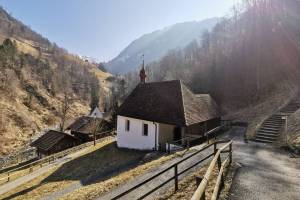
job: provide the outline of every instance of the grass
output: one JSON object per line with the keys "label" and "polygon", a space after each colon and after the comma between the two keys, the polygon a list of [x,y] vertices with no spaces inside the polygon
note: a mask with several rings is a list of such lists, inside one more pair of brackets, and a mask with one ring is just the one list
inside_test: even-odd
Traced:
{"label": "grass", "polygon": [[[49,172],[27,183],[26,183],[3,195],[0,198],[8,199],[27,200],[38,199],[77,183],[83,184],[83,187],[60,198],[63,199],[93,199],[100,196],[106,192],[115,188],[154,168],[159,166],[173,158],[178,157],[182,157],[187,151],[182,151],[175,154],[166,155],[162,156],[158,155],[153,158],[149,161],[142,161],[147,152],[136,151],[116,148],[116,143],[112,141],[106,141],[98,144],[94,149],[94,147],[88,148],[85,152],[78,155],[72,160],[60,166],[56,167]],[[130,165],[133,163],[137,163],[139,165]],[[140,159],[140,162],[135,162]]]}
{"label": "grass", "polygon": [[267,96],[262,98],[258,103],[254,105],[250,105],[247,107],[243,109],[233,112],[229,110],[227,115],[223,119],[228,119],[236,121],[241,121],[248,122],[248,126],[246,135],[248,139],[250,139],[254,138],[256,134],[256,130],[260,127],[261,123],[281,107],[283,106],[291,100],[297,93],[297,89],[293,88],[287,89],[289,87],[285,85],[281,85],[276,91],[271,94]]}
{"label": "grass", "polygon": [[[94,152],[96,152],[100,150],[104,147],[108,145],[113,144],[113,140],[109,139],[97,144],[96,147],[92,146],[85,149],[85,150],[74,153],[71,161],[60,166],[52,168],[49,172],[38,177],[32,181],[28,182],[1,196],[0,195],[0,199],[5,198],[11,199],[12,196],[16,199],[34,199],[39,198],[49,193],[53,192],[62,188],[70,184],[76,180],[76,176],[72,179],[66,177],[72,177],[72,175],[75,172],[68,167],[73,167],[79,175],[84,176],[92,170],[86,170],[86,166],[81,170],[77,170],[83,165],[81,160],[76,160],[82,158],[80,157],[92,156]],[[88,165],[89,162],[85,162],[84,165]],[[69,166],[66,168],[63,166]]]}
{"label": "grass", "polygon": [[[166,191],[162,196],[154,198],[156,199],[154,200],[190,200],[197,188],[196,181],[196,177],[203,177],[206,172],[208,165],[205,166],[188,176],[183,179],[183,180],[179,182],[179,190],[175,192],[173,187]],[[219,199],[227,199],[228,195],[231,185],[234,172],[236,169],[236,165],[233,165],[233,167],[227,167],[226,169],[226,173],[228,172],[223,190],[221,191]],[[218,170],[217,166],[216,166],[209,181],[205,191],[206,197],[206,199],[210,199],[213,192],[218,174]]]}
{"label": "grass", "polygon": [[[24,168],[26,169],[22,169],[15,172],[11,173],[9,177],[10,177],[10,181],[16,180],[17,179],[28,174],[30,174],[30,168]],[[3,173],[1,174],[0,175],[0,185],[2,185],[6,183],[7,183],[7,173]],[[40,164],[32,167],[32,171],[36,171],[37,169],[41,168]]]}
{"label": "grass", "polygon": [[117,148],[115,142],[110,140],[97,144],[97,146],[88,148],[87,151],[81,154],[77,155],[77,157],[70,161],[65,163],[48,173],[29,182],[24,184],[9,192],[0,197],[0,199],[4,198],[11,199],[38,199],[49,194],[64,188],[73,183],[78,183],[79,181],[88,183],[93,181],[92,179],[98,175],[108,173],[112,169],[118,168],[125,164],[141,158],[145,155],[145,152],[136,151],[128,150],[121,150]]}
{"label": "grass", "polygon": [[59,199],[61,200],[79,200],[83,199],[87,200],[94,199],[113,189],[132,180],[136,177],[147,172],[152,169],[159,166],[168,161],[176,157],[182,157],[186,152],[186,150],[173,154],[167,155],[165,155],[155,160],[150,161],[130,170],[126,171],[115,176],[109,179],[83,187],[67,195]]}
{"label": "grass", "polygon": [[[52,190],[58,186],[58,184],[55,184],[47,185],[42,186],[42,181],[53,173],[58,167],[55,167],[47,172],[31,181],[16,188],[2,195],[0,195],[0,199],[20,199],[20,200],[24,198],[25,199],[30,199],[34,200],[39,198],[40,197],[41,197],[38,192],[37,192],[29,198],[25,196],[27,192],[32,191],[34,187],[35,188],[40,187],[40,190],[44,190],[42,191],[48,190]],[[60,186],[63,183],[59,183]],[[42,188],[43,186],[44,188],[44,189]]]}

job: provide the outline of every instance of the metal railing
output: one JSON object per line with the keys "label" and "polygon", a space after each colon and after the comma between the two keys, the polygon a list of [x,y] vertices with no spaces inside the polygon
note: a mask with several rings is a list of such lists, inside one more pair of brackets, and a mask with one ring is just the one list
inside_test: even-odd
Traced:
{"label": "metal railing", "polygon": [[206,141],[209,142],[209,140],[214,138],[216,140],[217,135],[218,131],[219,131],[225,128],[225,125],[221,125],[208,131],[202,135],[198,136],[199,135],[188,135],[185,137],[179,140],[168,142],[166,147],[166,151],[169,153],[171,153],[172,149],[172,145],[175,146],[180,147],[181,149],[185,148],[189,149],[193,144],[194,143],[198,144],[203,143]]}
{"label": "metal railing", "polygon": [[[217,152],[217,144],[222,143],[229,142],[227,141],[218,141],[213,143],[212,143],[205,146],[196,152],[195,152],[179,161],[175,163],[158,173],[138,184],[131,188],[112,198],[112,200],[120,199],[131,192],[137,189],[156,178],[169,171],[173,171],[174,175],[170,177],[166,180],[146,193],[136,199],[143,199],[162,187],[173,180],[174,180],[174,187],[176,192],[179,188],[178,180],[179,176],[193,168],[211,157],[213,157]],[[195,163],[192,164],[179,172],[178,168],[179,170],[178,165],[197,155],[212,146],[214,146],[214,149],[212,153],[210,153]]]}

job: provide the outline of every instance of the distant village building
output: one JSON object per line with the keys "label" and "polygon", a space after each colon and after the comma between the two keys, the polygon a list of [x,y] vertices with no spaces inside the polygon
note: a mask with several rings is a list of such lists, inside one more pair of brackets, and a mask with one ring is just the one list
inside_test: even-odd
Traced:
{"label": "distant village building", "polygon": [[61,132],[53,130],[50,130],[33,142],[32,141],[31,146],[36,147],[38,155],[40,158],[56,153],[75,146],[79,144],[80,144],[80,140],[79,140],[73,136],[66,133]]}
{"label": "distant village building", "polygon": [[94,138],[94,132],[95,134],[97,139],[107,136],[100,133],[104,132],[110,128],[110,124],[104,119],[95,117],[86,116],[82,116],[82,117],[77,118],[72,124],[68,126],[67,131],[70,131],[72,135],[79,139],[83,142],[92,141]]}
{"label": "distant village building", "polygon": [[202,137],[204,133],[220,125],[220,116],[217,105],[210,95],[206,94],[195,95],[179,80],[160,82],[145,83],[146,74],[142,70],[140,76],[141,82],[127,98],[118,110],[117,123],[117,143],[118,147],[125,148],[145,150],[154,150],[165,149],[166,143],[172,141],[180,140],[188,135]]}
{"label": "distant village building", "polygon": [[101,112],[99,108],[97,107],[95,107],[94,110],[92,110],[91,114],[90,112],[90,117],[103,118],[104,116],[104,112]]}

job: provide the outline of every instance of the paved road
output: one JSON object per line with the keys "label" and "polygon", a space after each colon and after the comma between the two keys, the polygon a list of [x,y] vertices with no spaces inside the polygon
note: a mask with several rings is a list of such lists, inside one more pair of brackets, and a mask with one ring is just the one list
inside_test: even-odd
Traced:
{"label": "paved road", "polygon": [[237,172],[234,178],[230,193],[230,200],[300,200],[300,160],[295,158],[290,158],[289,154],[278,147],[274,146],[250,142],[245,144],[239,134],[235,134],[239,132],[238,130],[232,134],[235,136],[233,148],[234,151],[233,156],[234,161],[240,163],[242,166]]}
{"label": "paved road", "polygon": [[86,151],[86,148],[81,150],[67,156],[59,159],[50,164],[39,169],[27,175],[21,177],[15,180],[9,182],[1,186],[0,187],[0,195],[5,193],[25,183],[34,179],[43,174],[51,169],[56,166],[61,165],[80,155],[81,154]]}

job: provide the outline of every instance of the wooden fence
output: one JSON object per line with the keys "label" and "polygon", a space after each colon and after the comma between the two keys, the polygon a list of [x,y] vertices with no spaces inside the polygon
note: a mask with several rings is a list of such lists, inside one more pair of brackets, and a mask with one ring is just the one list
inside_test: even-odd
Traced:
{"label": "wooden fence", "polygon": [[[196,152],[186,157],[158,173],[138,184],[124,192],[123,192],[111,199],[113,200],[120,199],[131,192],[137,189],[156,178],[169,171],[174,171],[174,176],[173,176],[169,178],[165,181],[141,196],[135,199],[143,199],[162,187],[173,180],[174,180],[174,187],[176,192],[179,188],[178,180],[180,175],[181,175],[195,167],[201,163],[217,154],[217,145],[220,143],[225,143],[230,141],[216,141],[216,142],[209,144],[208,144]],[[192,158],[205,150],[209,149],[212,145],[214,148],[212,152],[208,154],[203,158],[184,169],[180,171],[178,169],[178,165]]]}
{"label": "wooden fence", "polygon": [[[191,200],[205,200],[205,191],[208,183],[211,177],[213,171],[217,163],[219,169],[219,173],[217,179],[214,189],[211,199],[212,200],[217,200],[220,192],[220,190],[224,185],[224,169],[228,164],[232,162],[232,141],[230,141],[216,152],[213,159],[210,164],[200,184],[195,192],[192,197]],[[223,152],[228,152],[229,154],[228,155],[222,163],[221,159],[221,153],[225,153]],[[226,148],[230,148],[227,151]]]}
{"label": "wooden fence", "polygon": [[[7,171],[4,173],[0,174],[0,184],[14,180],[22,176],[29,174],[38,169],[44,167],[42,166],[48,165],[52,163],[58,159],[66,156],[72,153],[74,153],[80,150],[93,145],[94,143],[95,142],[91,141],[65,150],[55,154],[46,157],[33,162],[17,168]],[[115,138],[112,136],[108,136],[110,137],[107,137],[96,140],[96,143],[105,142],[103,141],[109,140]],[[108,132],[108,131],[103,133],[103,134]]]}

